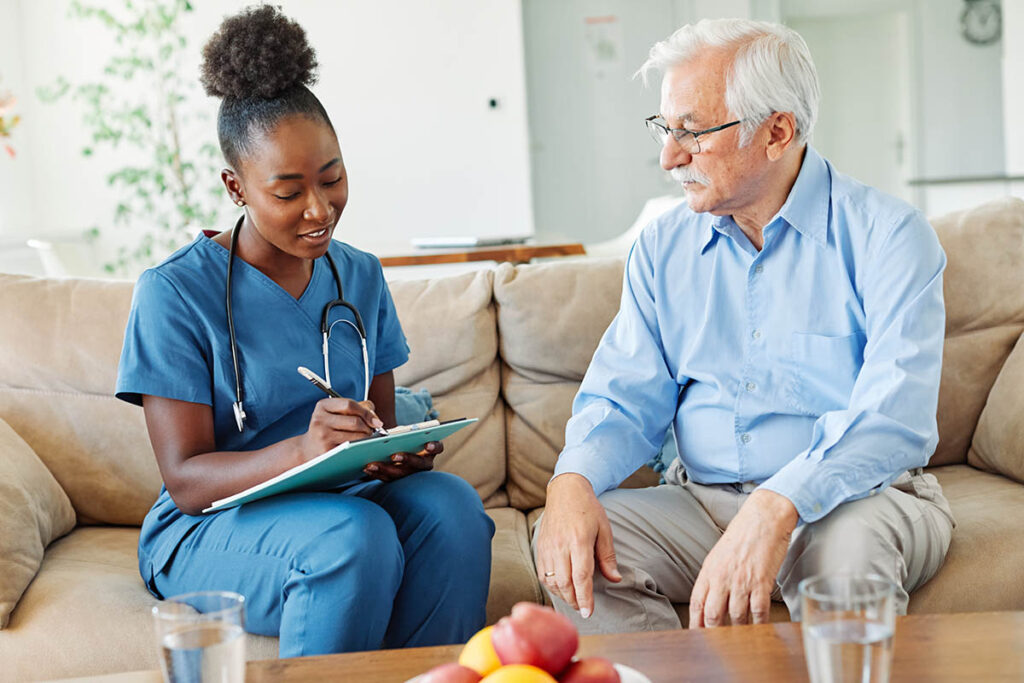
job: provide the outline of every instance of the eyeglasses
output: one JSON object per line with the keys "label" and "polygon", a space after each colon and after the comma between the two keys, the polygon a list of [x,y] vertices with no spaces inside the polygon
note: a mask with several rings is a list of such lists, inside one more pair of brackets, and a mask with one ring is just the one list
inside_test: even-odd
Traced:
{"label": "eyeglasses", "polygon": [[669,134],[688,154],[697,154],[701,152],[699,137],[740,124],[743,119],[699,131],[691,131],[684,128],[669,128],[663,122],[659,122],[660,115],[654,115],[645,119],[646,126],[652,137],[660,146],[664,146]]}

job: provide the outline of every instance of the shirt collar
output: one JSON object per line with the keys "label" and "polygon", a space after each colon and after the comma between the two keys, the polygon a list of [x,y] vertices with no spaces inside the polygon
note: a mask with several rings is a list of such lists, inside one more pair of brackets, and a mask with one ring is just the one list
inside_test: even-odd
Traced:
{"label": "shirt collar", "polygon": [[[827,224],[830,200],[831,180],[827,164],[812,146],[808,143],[798,176],[786,200],[777,215],[802,234],[823,245],[827,245]],[[708,228],[706,236],[701,245],[701,254],[705,251],[714,239],[716,231],[728,235],[728,227],[733,223],[730,215],[713,216]]]}
{"label": "shirt collar", "polygon": [[799,174],[785,202],[777,214],[799,232],[823,245],[827,245],[827,225],[830,201],[831,181],[829,170],[823,158],[808,143]]}
{"label": "shirt collar", "polygon": [[712,216],[712,220],[708,225],[706,236],[701,245],[700,252],[702,254],[706,251],[714,239],[717,233],[727,234],[727,227],[732,221],[731,216],[724,215],[722,216]]}

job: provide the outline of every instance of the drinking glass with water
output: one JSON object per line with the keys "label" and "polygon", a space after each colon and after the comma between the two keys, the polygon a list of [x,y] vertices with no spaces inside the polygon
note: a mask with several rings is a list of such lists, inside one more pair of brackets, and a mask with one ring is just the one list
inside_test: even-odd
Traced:
{"label": "drinking glass with water", "polygon": [[799,586],[801,601],[803,642],[811,683],[889,683],[892,662],[895,621],[895,584],[878,576],[864,576],[818,576],[803,580]]}
{"label": "drinking glass with water", "polygon": [[161,651],[161,669],[166,683],[242,683],[245,673],[244,597],[236,593],[212,591],[191,593],[171,597],[153,607],[157,636]]}

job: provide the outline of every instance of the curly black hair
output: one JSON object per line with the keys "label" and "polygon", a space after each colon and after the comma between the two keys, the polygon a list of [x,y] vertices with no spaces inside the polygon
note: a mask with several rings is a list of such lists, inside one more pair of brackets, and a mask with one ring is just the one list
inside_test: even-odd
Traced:
{"label": "curly black hair", "polygon": [[284,117],[297,114],[320,120],[333,127],[324,107],[307,86],[316,83],[316,54],[308,43],[304,29],[282,13],[278,6],[261,5],[247,8],[235,15],[226,18],[204,47],[200,79],[208,95],[222,98],[218,116],[218,133],[221,150],[227,162],[237,170],[239,159],[250,153],[254,137],[270,130]]}

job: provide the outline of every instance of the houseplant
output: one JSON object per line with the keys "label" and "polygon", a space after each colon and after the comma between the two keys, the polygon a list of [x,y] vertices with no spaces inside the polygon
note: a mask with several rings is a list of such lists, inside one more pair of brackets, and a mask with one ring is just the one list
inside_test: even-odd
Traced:
{"label": "houseplant", "polygon": [[88,237],[118,243],[113,259],[103,267],[111,275],[131,276],[193,238],[197,229],[217,225],[218,204],[224,200],[218,177],[220,154],[208,134],[212,129],[193,73],[182,66],[189,44],[182,21],[194,8],[187,0],[123,0],[116,11],[75,1],[70,4],[72,16],[85,21],[98,21],[112,36],[115,49],[96,80],[73,85],[62,77],[50,88],[41,88],[38,94],[44,101],[56,102],[68,97],[83,105],[83,121],[91,139],[80,152],[90,158],[102,148],[116,151],[117,163],[126,162],[106,175],[107,184],[116,189],[116,205],[112,207],[112,224],[129,230],[113,236],[97,226],[89,229]]}

